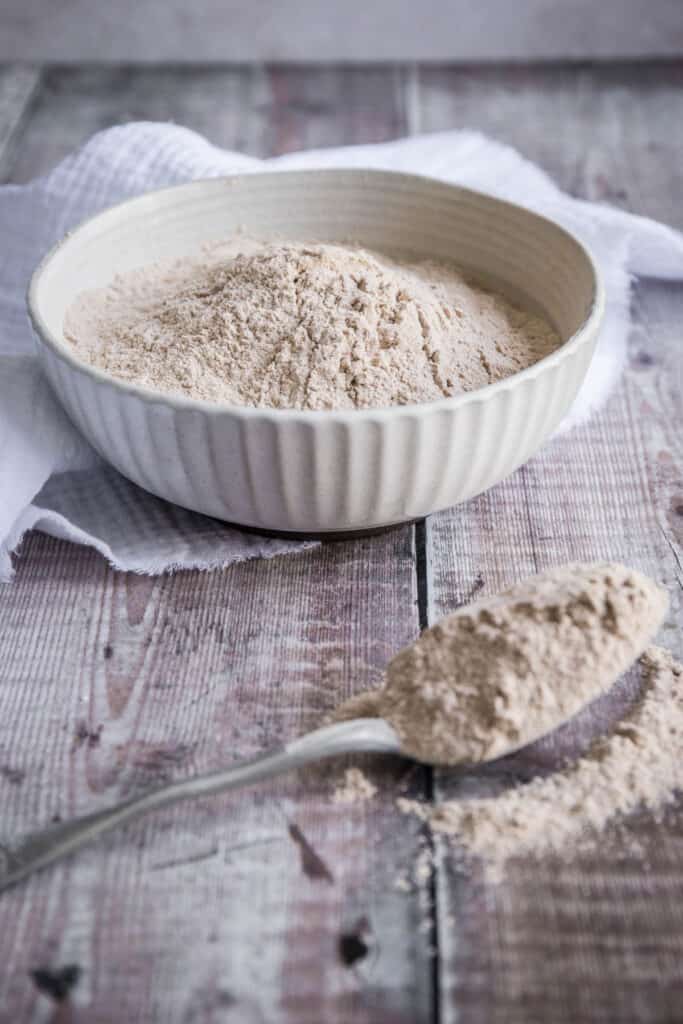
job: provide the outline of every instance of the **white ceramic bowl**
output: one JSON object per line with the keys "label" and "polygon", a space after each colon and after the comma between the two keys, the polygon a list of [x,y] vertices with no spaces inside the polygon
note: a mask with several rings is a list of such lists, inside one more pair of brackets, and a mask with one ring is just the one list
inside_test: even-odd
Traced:
{"label": "white ceramic bowl", "polygon": [[[143,488],[174,503],[238,524],[278,532],[319,533],[366,530],[409,520],[463,501],[491,487],[527,460],[553,431],[570,406],[588,369],[604,307],[603,290],[591,258],[578,242],[558,226],[523,209],[471,191],[416,176],[364,170],[323,170],[256,174],[201,181],[150,193],[112,208],[85,222],[57,245],[33,274],[27,303],[46,374],[73,421],[105,459]],[[357,241],[370,247],[453,261],[546,313],[564,342],[554,353],[522,372],[479,391],[426,404],[373,410],[309,411],[258,409],[170,397],[119,381],[80,361],[62,337],[64,312],[81,290],[106,285],[116,273],[191,250],[204,241],[227,237],[241,227],[257,236],[279,235],[305,239]]]}

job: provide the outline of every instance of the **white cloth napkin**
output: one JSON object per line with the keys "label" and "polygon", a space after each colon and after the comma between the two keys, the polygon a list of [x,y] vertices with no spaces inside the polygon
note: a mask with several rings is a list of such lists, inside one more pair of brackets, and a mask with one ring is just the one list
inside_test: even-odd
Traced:
{"label": "white cloth napkin", "polygon": [[224,566],[249,557],[265,557],[302,548],[301,543],[250,535],[150,496],[107,467],[78,433],[54,399],[37,366],[23,301],[31,272],[46,250],[82,219],[111,204],[144,191],[197,178],[272,168],[361,166],[417,172],[505,197],[552,217],[570,229],[589,246],[604,272],[609,305],[597,352],[585,384],[561,430],[577,424],[605,401],[623,366],[629,322],[629,288],[632,275],[683,278],[683,236],[667,227],[608,207],[576,200],[561,192],[543,171],[509,148],[474,132],[451,132],[411,138],[387,144],[303,152],[264,162],[214,147],[202,137],[179,126],[139,122],[103,131],[43,178],[25,186],[6,186],[0,189],[0,573],[0,581],[11,578],[11,553],[29,528],[96,547],[116,568],[154,574],[176,568]]}

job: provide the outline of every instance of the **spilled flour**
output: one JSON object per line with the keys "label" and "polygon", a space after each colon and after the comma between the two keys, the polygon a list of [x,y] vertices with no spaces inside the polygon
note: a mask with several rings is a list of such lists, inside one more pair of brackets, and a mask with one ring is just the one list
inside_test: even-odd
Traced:
{"label": "spilled flour", "polygon": [[358,767],[351,767],[346,769],[343,783],[334,790],[333,797],[333,803],[346,804],[360,803],[371,799],[377,792],[377,788]]}
{"label": "spilled flour", "polygon": [[511,856],[571,851],[599,835],[612,820],[640,808],[658,811],[683,784],[683,669],[668,652],[652,646],[642,654],[657,632],[668,607],[667,593],[642,574],[618,564],[599,563],[557,567],[463,608],[431,628],[390,662],[382,689],[361,694],[341,705],[335,719],[381,716],[397,731],[403,752],[431,764],[474,765],[509,753],[556,728],[609,688],[640,654],[644,677],[641,695],[631,710],[577,760],[547,777],[538,778],[492,797],[455,799],[436,806],[399,798],[398,807],[428,823],[433,831],[450,837],[461,855],[480,858],[494,879]]}
{"label": "spilled flour", "polygon": [[67,312],[63,333],[81,358],[116,377],[156,391],[240,405],[319,410],[380,407],[432,401],[490,385],[536,362],[561,344],[556,332],[542,318],[466,281],[454,267],[432,262],[399,262],[378,253],[347,245],[287,242],[262,243],[239,236],[230,241],[205,247],[198,257],[157,264],[118,276],[107,288],[83,293]]}
{"label": "spilled flour", "polygon": [[467,854],[479,857],[496,874],[510,857],[528,853],[565,852],[600,834],[612,820],[641,808],[659,812],[683,786],[683,666],[662,648],[650,647],[642,657],[644,680],[641,694],[634,707],[603,736],[595,741],[584,756],[552,775],[525,783],[492,798],[463,799],[431,807],[401,799],[398,806],[428,822],[434,831],[447,835]]}
{"label": "spilled flour", "polygon": [[431,764],[477,763],[497,757],[529,743],[560,724],[606,690],[630,666],[656,634],[668,606],[667,593],[642,574],[618,564],[598,563],[590,565],[570,565],[552,569],[463,608],[423,632],[417,641],[397,654],[388,665],[382,690],[354,697],[339,708],[336,719],[378,715],[388,721],[398,733],[404,753]]}

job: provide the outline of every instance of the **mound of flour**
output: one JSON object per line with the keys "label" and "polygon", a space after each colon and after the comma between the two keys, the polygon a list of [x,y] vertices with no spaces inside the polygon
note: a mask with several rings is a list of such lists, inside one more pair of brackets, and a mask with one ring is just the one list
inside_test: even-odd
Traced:
{"label": "mound of flour", "polygon": [[334,409],[380,407],[425,402],[484,387],[534,363],[557,347],[561,340],[546,321],[499,296],[468,283],[453,267],[430,262],[400,263],[378,253],[346,245],[260,242],[241,238],[205,249],[200,257],[173,263],[160,263],[117,277],[108,288],[83,293],[66,313],[64,336],[85,360],[115,376],[158,391],[235,404],[301,409]]}
{"label": "mound of flour", "polygon": [[[357,695],[340,706],[332,717],[337,721],[365,717],[384,717],[397,731],[403,751],[426,763],[475,764],[523,746],[560,724],[606,690],[652,640],[669,608],[666,592],[640,572],[615,563],[558,566],[462,608],[429,629],[388,664],[383,688]],[[402,811],[416,815],[453,842],[458,857],[480,859],[492,881],[501,878],[506,861],[524,854],[569,853],[596,842],[610,823],[642,807],[659,815],[683,784],[683,667],[665,650],[651,646],[642,655],[643,687],[633,707],[573,763],[561,765],[556,772],[504,790],[496,796],[456,799],[434,805],[401,798],[396,802]]]}
{"label": "mound of flour", "polygon": [[666,592],[643,574],[616,562],[558,566],[522,581],[496,595],[489,596],[464,607],[423,632],[416,641],[398,653],[388,665],[383,688],[353,697],[337,710],[336,719],[381,716],[395,728],[404,752],[427,763],[472,764],[496,758],[530,742],[561,724],[610,687],[655,636],[669,605]]}

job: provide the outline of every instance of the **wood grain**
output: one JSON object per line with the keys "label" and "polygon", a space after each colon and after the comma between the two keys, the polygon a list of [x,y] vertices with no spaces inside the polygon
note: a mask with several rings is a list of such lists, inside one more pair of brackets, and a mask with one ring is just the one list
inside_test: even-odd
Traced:
{"label": "wood grain", "polygon": [[399,69],[382,71],[375,69],[264,69],[184,68],[155,70],[129,67],[112,69],[93,67],[85,69],[53,68],[46,71],[13,161],[8,161],[7,176],[19,183],[46,172],[98,130],[134,120],[173,121],[200,132],[218,145],[262,158],[298,149],[344,143],[381,142],[405,133],[404,72]]}
{"label": "wood grain", "polygon": [[342,137],[350,144],[383,142],[406,133],[405,85],[406,71],[400,68],[335,68],[317,69],[272,67],[267,69],[263,85],[263,98],[258,109],[268,108],[275,115],[269,119],[275,133],[270,139],[269,152],[289,152],[303,149],[338,145],[342,125]]}
{"label": "wood grain", "polygon": [[260,138],[263,121],[255,109],[254,96],[258,88],[259,72],[222,69],[159,70],[155,72],[129,67],[107,69],[92,67],[83,69],[49,69],[44,72],[31,117],[26,125],[11,168],[11,181],[22,182],[45,172],[99,130],[133,120],[174,121],[208,135],[220,145],[248,150],[259,156],[263,149]]}
{"label": "wood grain", "polygon": [[429,132],[455,128],[477,129],[513,146],[546,169],[567,192],[592,200],[603,201],[683,227],[680,197],[683,192],[683,133],[677,128],[683,117],[683,62],[667,63],[505,68],[483,67],[464,69],[420,67],[415,74],[412,130]]}
{"label": "wood grain", "polygon": [[31,67],[0,67],[0,182],[5,179],[6,171],[10,167],[13,141],[18,134],[31,106],[31,101],[37,91],[40,80],[40,73]]}
{"label": "wood grain", "polygon": [[[376,683],[391,652],[417,632],[414,562],[409,528],[376,539],[329,546],[295,557],[248,563],[220,573],[185,573],[154,580],[111,572],[96,554],[37,535],[30,537],[15,584],[3,589],[0,605],[0,739],[4,833],[16,835],[36,823],[85,811],[177,774],[212,769],[313,728],[342,696]],[[331,789],[342,778],[340,765],[240,794],[185,806],[129,828],[5,895],[0,906],[4,1020],[32,1020],[40,1002],[27,971],[44,964],[78,963],[84,972],[74,998],[88,1020],[203,1020],[229,1006],[234,1020],[377,1021],[391,1008],[391,1020],[429,1020],[428,934],[418,929],[420,894],[398,893],[393,883],[419,852],[420,833],[403,822],[393,806],[398,787],[421,793],[422,778],[401,762],[375,759],[367,769],[383,795],[372,803],[341,808],[330,801]],[[365,915],[376,944],[368,961],[350,970],[338,955],[339,938]],[[312,871],[301,836],[324,865],[324,873]]]}
{"label": "wood grain", "polygon": [[[442,1022],[477,1024],[572,1024],[577,1021],[617,1024],[679,1021],[683,999],[679,964],[683,953],[683,879],[680,873],[683,839],[680,817],[672,813],[660,824],[647,814],[634,817],[625,836],[610,836],[600,851],[565,861],[550,857],[512,861],[501,885],[491,885],[477,867],[467,876],[456,865],[453,849],[441,843],[437,890]],[[430,519],[425,543],[429,572],[428,611],[431,622],[479,594],[490,593],[528,573],[568,560],[616,559],[638,567],[663,583],[671,594],[671,611],[661,635],[662,642],[682,654],[683,447],[680,427],[683,404],[678,324],[683,316],[683,290],[649,281],[637,287],[628,372],[608,406],[587,424],[555,442],[513,476],[478,499]],[[619,71],[579,71],[570,90],[568,72],[548,76],[548,89],[539,90],[534,73],[519,69],[506,78],[494,71],[477,76],[425,71],[419,79],[424,126],[437,129],[477,117],[482,128],[493,130],[546,166],[563,186],[589,198],[604,199],[681,224],[679,173],[683,141],[670,125],[683,109],[679,68],[662,71],[647,69],[630,82]],[[437,799],[489,792],[556,767],[566,756],[574,756],[618,713],[619,695],[550,740],[466,778],[442,771],[434,781]],[[548,137],[537,129],[555,118],[563,131]]]}

